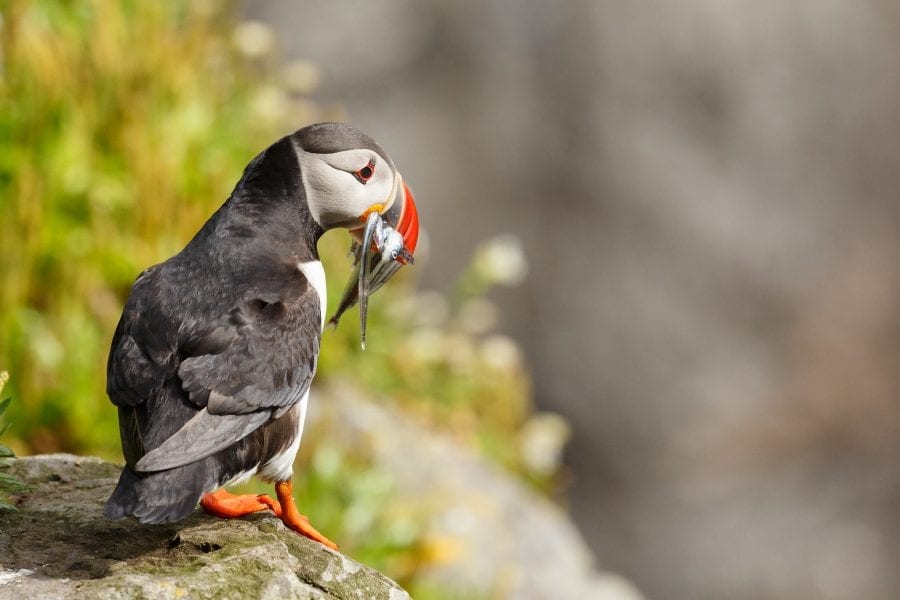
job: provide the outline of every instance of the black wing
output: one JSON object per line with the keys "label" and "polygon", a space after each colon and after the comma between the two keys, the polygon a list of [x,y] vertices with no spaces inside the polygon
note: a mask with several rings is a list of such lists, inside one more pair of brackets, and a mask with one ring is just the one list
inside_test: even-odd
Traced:
{"label": "black wing", "polygon": [[107,393],[114,405],[121,407],[135,407],[156,394],[176,370],[177,326],[171,325],[159,309],[159,303],[152,300],[158,296],[158,286],[159,264],[146,270],[137,277],[113,337],[107,368]]}
{"label": "black wing", "polygon": [[158,277],[139,277],[115,335],[108,370],[108,391],[113,403],[123,407],[133,407],[164,392],[165,383],[177,375],[186,400],[199,409],[183,426],[138,460],[134,468],[143,472],[166,470],[201,460],[241,440],[269,420],[286,412],[306,394],[315,372],[321,331],[321,313],[317,294],[301,273],[293,272],[290,280],[273,292],[248,293],[222,317],[212,321],[198,319],[173,323],[153,308],[161,304]]}
{"label": "black wing", "polygon": [[306,293],[293,300],[267,300],[256,298],[246,301],[213,326],[197,331],[184,344],[185,356],[178,367],[178,374],[191,402],[202,409],[187,424],[140,460],[136,466],[139,471],[165,470],[197,461],[230,446],[251,433],[271,418],[280,416],[301,400],[308,390],[315,372],[321,332],[321,312],[315,292],[306,284]]}

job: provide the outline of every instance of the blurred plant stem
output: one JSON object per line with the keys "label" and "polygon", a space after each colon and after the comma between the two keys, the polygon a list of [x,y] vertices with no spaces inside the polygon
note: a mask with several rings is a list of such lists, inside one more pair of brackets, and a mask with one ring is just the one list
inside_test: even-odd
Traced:
{"label": "blurred plant stem", "polygon": [[[29,489],[27,485],[16,477],[0,471],[0,510],[15,510],[15,506],[10,502],[7,494],[21,492],[25,491]],[[4,459],[14,458],[15,454],[9,448],[4,445],[0,444],[0,467],[3,466]],[[0,394],[9,379],[9,374],[5,371],[0,371]],[[0,400],[0,418],[4,414],[10,403],[10,398]],[[4,426],[0,427],[0,437],[6,432],[11,424],[7,422]]]}

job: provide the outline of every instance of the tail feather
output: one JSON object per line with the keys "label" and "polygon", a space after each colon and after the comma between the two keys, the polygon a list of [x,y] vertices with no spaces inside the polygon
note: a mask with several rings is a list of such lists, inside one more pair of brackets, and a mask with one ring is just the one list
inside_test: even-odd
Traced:
{"label": "tail feather", "polygon": [[218,482],[211,472],[209,461],[205,460],[169,470],[139,475],[126,466],[123,470],[116,488],[106,503],[104,512],[107,518],[114,519],[130,516],[137,518],[141,523],[156,524],[178,521],[188,516],[196,506],[203,494],[215,488]]}
{"label": "tail feather", "polygon": [[113,493],[107,501],[104,510],[105,516],[110,519],[118,519],[133,513],[138,501],[138,487],[140,480],[137,476],[130,468],[126,466],[121,473],[119,481]]}

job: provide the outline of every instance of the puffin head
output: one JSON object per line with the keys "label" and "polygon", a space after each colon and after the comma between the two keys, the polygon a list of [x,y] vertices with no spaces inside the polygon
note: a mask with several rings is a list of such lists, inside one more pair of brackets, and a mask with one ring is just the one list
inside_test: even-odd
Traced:
{"label": "puffin head", "polygon": [[290,136],[300,162],[302,182],[311,216],[323,230],[345,227],[359,240],[367,218],[373,211],[381,214],[385,221],[402,235],[407,250],[411,255],[415,250],[419,230],[417,209],[412,195],[390,157],[372,138],[355,128],[341,123],[322,123],[302,128]]}

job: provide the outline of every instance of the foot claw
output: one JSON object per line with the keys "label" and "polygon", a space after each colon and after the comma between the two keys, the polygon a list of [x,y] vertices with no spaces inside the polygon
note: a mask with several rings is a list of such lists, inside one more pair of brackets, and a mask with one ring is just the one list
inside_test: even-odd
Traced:
{"label": "foot claw", "polygon": [[282,511],[279,501],[273,499],[267,495],[261,494],[256,497],[258,502],[266,505],[277,517],[281,517]]}

